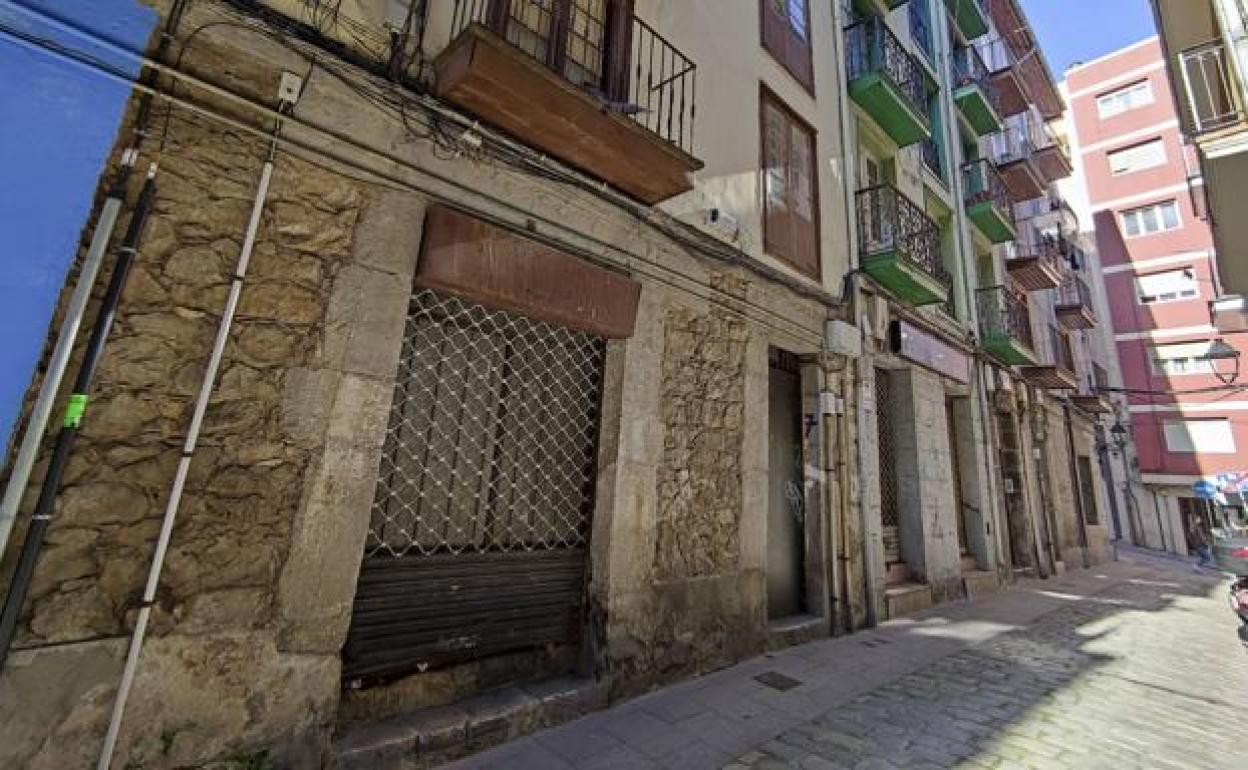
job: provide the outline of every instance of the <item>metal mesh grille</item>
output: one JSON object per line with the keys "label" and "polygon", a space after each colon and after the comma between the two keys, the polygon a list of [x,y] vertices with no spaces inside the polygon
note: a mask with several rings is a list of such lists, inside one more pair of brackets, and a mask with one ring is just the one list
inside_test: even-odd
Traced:
{"label": "metal mesh grille", "polygon": [[413,294],[366,546],[367,556],[581,548],[588,543],[605,342],[602,338],[484,307],[425,289]]}
{"label": "metal mesh grille", "polygon": [[885,370],[877,370],[875,382],[876,388],[876,406],[878,430],[878,441],[882,526],[896,528],[899,523],[899,511],[896,484],[896,471],[894,431],[892,422],[893,414],[890,397],[890,376]]}

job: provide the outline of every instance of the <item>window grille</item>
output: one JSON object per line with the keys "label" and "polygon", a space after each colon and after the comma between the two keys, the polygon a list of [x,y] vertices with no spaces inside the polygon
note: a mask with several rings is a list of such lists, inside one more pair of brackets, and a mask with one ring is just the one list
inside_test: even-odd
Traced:
{"label": "window grille", "polygon": [[366,546],[367,557],[575,549],[587,546],[592,506],[605,341],[601,338],[421,289],[412,297]]}

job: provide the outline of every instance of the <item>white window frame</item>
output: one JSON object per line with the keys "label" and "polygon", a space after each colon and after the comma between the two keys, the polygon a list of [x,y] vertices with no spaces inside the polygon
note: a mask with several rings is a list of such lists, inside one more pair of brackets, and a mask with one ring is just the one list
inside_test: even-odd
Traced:
{"label": "white window frame", "polygon": [[[1177,199],[1170,199],[1142,206],[1120,211],[1118,215],[1124,238],[1128,239],[1139,238],[1180,229],[1183,225],[1182,213],[1178,205]],[[1157,229],[1148,230],[1144,229],[1143,214],[1151,211],[1157,224]],[[1174,213],[1174,225],[1167,228],[1162,211],[1167,208],[1172,208]],[[1131,233],[1128,223],[1130,217],[1137,214],[1141,217],[1137,224],[1138,230],[1135,234]]]}
{"label": "white window frame", "polygon": [[1207,356],[1213,344],[1209,339],[1196,342],[1178,343],[1151,346],[1150,354],[1150,368],[1155,376],[1209,375],[1216,371],[1215,362]]}
{"label": "white window frame", "polygon": [[1155,100],[1151,81],[1147,78],[1124,86],[1098,96],[1096,100],[1098,115],[1099,119],[1104,120],[1153,104]]}
{"label": "white window frame", "polygon": [[1232,423],[1229,418],[1167,420],[1162,423],[1164,441],[1168,452],[1178,454],[1235,454],[1236,450]]}
{"label": "white window frame", "polygon": [[[1187,301],[1200,298],[1200,287],[1192,266],[1187,266],[1180,268],[1141,275],[1137,275],[1135,279],[1135,287],[1137,302],[1142,305],[1166,304],[1172,302]],[[1175,285],[1173,290],[1146,292],[1146,285],[1150,279],[1158,280],[1170,276],[1176,276]],[[1191,278],[1186,277],[1190,272]]]}
{"label": "white window frame", "polygon": [[[1106,152],[1106,157],[1111,175],[1117,177],[1164,166],[1168,160],[1165,144],[1162,138],[1158,137],[1153,139]],[[1115,158],[1124,161],[1125,165],[1115,168]]]}

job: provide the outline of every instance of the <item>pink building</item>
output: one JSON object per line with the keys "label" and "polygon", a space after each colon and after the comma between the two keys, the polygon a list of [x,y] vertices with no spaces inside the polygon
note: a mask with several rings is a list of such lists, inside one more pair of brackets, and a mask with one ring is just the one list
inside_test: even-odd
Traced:
{"label": "pink building", "polygon": [[1248,447],[1248,396],[1237,391],[1238,360],[1228,357],[1227,345],[1244,345],[1234,335],[1223,340],[1211,322],[1209,302],[1219,293],[1214,248],[1195,153],[1181,132],[1160,42],[1151,38],[1070,70],[1067,75],[1073,149],[1078,153],[1111,312],[1113,334],[1128,400],[1130,426],[1145,490],[1138,515],[1156,519],[1166,549],[1184,551],[1191,521],[1208,522],[1212,509],[1196,496],[1196,484],[1205,480],[1219,484],[1230,474],[1248,471],[1241,449]]}

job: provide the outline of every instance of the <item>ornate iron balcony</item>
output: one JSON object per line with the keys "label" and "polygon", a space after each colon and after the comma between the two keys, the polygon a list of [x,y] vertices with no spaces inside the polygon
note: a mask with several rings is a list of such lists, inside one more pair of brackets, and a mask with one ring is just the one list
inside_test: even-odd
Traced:
{"label": "ornate iron balcony", "polygon": [[918,305],[941,303],[948,298],[952,281],[942,262],[939,228],[921,209],[892,186],[882,185],[858,191],[856,202],[860,252],[864,271],[880,284],[911,304]]}

